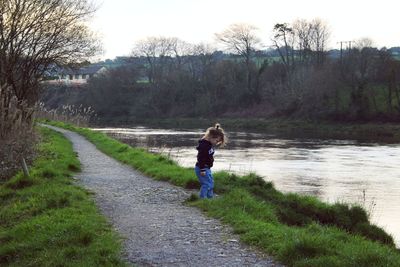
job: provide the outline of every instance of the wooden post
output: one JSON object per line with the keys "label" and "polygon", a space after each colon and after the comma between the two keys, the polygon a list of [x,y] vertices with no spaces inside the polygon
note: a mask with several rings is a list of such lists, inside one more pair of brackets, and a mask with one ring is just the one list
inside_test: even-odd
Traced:
{"label": "wooden post", "polygon": [[22,158],[22,166],[24,174],[25,177],[29,177],[29,172],[26,162],[24,158]]}

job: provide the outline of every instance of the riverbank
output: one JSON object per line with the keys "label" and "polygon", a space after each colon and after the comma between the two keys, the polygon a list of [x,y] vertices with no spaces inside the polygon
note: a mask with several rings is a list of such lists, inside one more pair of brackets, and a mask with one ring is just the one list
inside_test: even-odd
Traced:
{"label": "riverbank", "polygon": [[30,169],[30,178],[24,177],[21,172],[0,186],[0,266],[127,266],[121,259],[121,240],[111,228],[94,204],[91,193],[78,186],[72,177],[80,168],[80,164],[72,148],[72,144],[60,134],[45,128],[39,128],[42,140],[38,149],[39,155]]}
{"label": "riverbank", "polygon": [[[204,210],[211,216],[218,218],[232,226],[244,242],[256,246],[290,266],[400,266],[400,255],[394,246],[392,237],[385,233],[382,229],[370,224],[366,212],[360,207],[341,204],[329,205],[321,202],[315,198],[290,194],[284,194],[276,190],[271,183],[266,183],[259,177],[252,175],[241,177],[223,172],[217,172],[215,176],[216,191],[223,196],[212,201],[192,199],[188,203]],[[70,129],[83,135],[97,146],[100,150],[154,178],[167,181],[188,188],[198,188],[198,183],[190,168],[182,168],[167,158],[160,155],[147,153],[142,149],[136,149],[112,139],[103,134],[82,128],[78,128],[60,123],[50,123],[54,125]]]}
{"label": "riverbank", "polygon": [[203,118],[177,118],[171,119],[167,118],[165,119],[156,119],[136,120],[128,122],[116,120],[112,122],[107,123],[106,126],[126,127],[139,126],[184,129],[199,128],[206,129],[217,122],[221,123],[223,127],[231,131],[260,132],[278,135],[282,137],[297,138],[340,139],[340,140],[349,139],[361,141],[392,143],[400,143],[400,123],[379,123],[375,122],[363,123],[338,123],[327,121],[293,120],[287,119],[269,119],[239,118],[235,119],[229,118],[215,118],[211,119]]}

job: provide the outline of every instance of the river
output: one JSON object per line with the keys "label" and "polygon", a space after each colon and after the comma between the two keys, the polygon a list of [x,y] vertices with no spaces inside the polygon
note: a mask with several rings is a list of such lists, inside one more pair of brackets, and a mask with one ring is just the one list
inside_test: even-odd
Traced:
{"label": "river", "polygon": [[[400,144],[387,144],[359,142],[355,140],[287,139],[272,135],[259,133],[229,132],[229,142],[227,146],[216,150],[213,171],[225,170],[240,174],[252,172],[256,173],[268,181],[272,181],[277,189],[284,192],[293,192],[315,196],[324,201],[332,203],[341,202],[362,205],[370,215],[371,221],[384,229],[394,237],[398,248],[400,244],[400,170],[397,165],[400,158]],[[158,152],[168,155],[181,166],[190,167],[194,166],[197,152],[195,148],[197,141],[202,136],[202,130],[187,130],[153,129],[141,127],[133,128],[100,128],[94,129],[104,132],[117,139],[134,146],[144,147],[153,152]]]}

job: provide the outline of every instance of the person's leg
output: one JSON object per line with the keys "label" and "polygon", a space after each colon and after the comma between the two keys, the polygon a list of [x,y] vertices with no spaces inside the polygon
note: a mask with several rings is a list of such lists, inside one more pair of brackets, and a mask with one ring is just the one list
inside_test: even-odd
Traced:
{"label": "person's leg", "polygon": [[200,172],[200,168],[196,166],[195,169],[196,176],[197,176],[199,181],[201,185],[199,195],[200,198],[205,198],[207,197],[208,185],[208,180],[207,175],[203,176],[201,176]]}
{"label": "person's leg", "polygon": [[210,169],[207,169],[206,173],[208,185],[207,196],[207,198],[213,198],[214,179],[213,178],[212,173]]}

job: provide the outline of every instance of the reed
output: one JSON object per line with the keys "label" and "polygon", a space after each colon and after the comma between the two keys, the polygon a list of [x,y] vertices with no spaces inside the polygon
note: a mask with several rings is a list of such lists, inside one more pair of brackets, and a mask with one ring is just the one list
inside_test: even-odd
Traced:
{"label": "reed", "polygon": [[19,100],[12,92],[11,88],[6,85],[0,85],[0,168],[0,181],[10,177],[23,167],[23,162],[28,162],[28,164],[33,160],[35,152],[34,148],[37,138],[34,130],[35,106],[30,106],[27,101]]}
{"label": "reed", "polygon": [[63,105],[56,109],[46,109],[44,102],[39,102],[37,106],[37,117],[41,119],[55,120],[73,124],[79,126],[88,126],[90,121],[96,121],[97,116],[94,110],[90,107],[86,107],[82,105],[77,106],[73,105]]}

